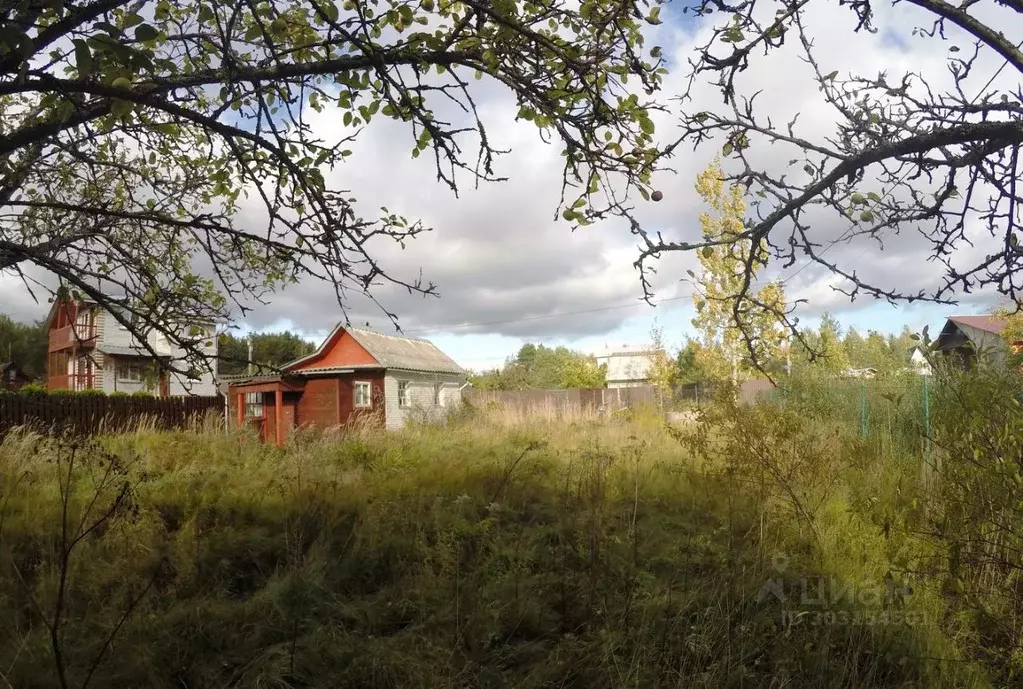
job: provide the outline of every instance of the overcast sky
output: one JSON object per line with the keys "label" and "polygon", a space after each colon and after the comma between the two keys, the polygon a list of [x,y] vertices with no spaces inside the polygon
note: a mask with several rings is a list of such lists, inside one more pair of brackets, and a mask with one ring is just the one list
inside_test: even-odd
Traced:
{"label": "overcast sky", "polygon": [[[586,351],[646,340],[655,319],[673,344],[692,334],[690,288],[681,280],[696,259],[677,256],[660,261],[656,308],[642,304],[639,277],[632,265],[637,253],[635,240],[621,223],[609,222],[572,232],[567,224],[554,218],[560,189],[561,166],[557,148],[543,144],[531,123],[515,123],[513,99],[491,87],[479,93],[480,111],[496,149],[511,148],[513,152],[498,159],[496,172],[510,181],[474,189],[467,184],[456,199],[450,190],[436,182],[432,156],[410,159],[411,134],[398,123],[376,121],[353,147],[355,154],[330,174],[328,184],[352,190],[365,214],[382,205],[435,228],[403,249],[380,247],[385,269],[410,279],[420,273],[438,286],[440,297],[417,297],[386,288],[376,294],[409,334],[432,339],[463,365],[475,368],[494,367],[526,341],[564,344]],[[922,17],[909,8],[876,7],[880,32],[852,34],[855,19],[850,10],[833,3],[815,3],[807,20],[821,45],[829,46],[821,69],[874,75],[885,68],[893,78],[910,68],[944,79],[947,44],[912,36]],[[822,269],[797,266],[763,276],[794,276],[785,284],[789,298],[808,298],[802,320],[811,321],[825,309],[835,313],[845,325],[891,331],[930,324],[934,330],[948,313],[980,313],[993,305],[979,298],[956,307],[896,308],[862,299],[854,303],[830,288],[834,282]],[[820,137],[833,129],[835,118],[795,51],[783,51],[768,60],[755,59],[738,83],[740,92],[763,91],[759,104],[780,123],[799,113],[802,131]],[[655,182],[665,195],[663,202],[642,204],[639,214],[645,226],[673,239],[697,239],[701,204],[693,188],[696,174],[708,164],[714,153],[709,146],[696,153],[683,150],[672,164],[677,174],[664,174]],[[863,277],[906,289],[934,284],[943,270],[930,262],[915,235],[907,233],[888,242],[883,250],[867,244],[836,245],[827,256],[845,261]],[[276,295],[268,306],[256,309],[242,326],[258,330],[295,329],[311,339],[321,338],[341,317],[330,286],[308,280]],[[705,42],[706,26],[696,25],[672,9],[647,44],[662,44],[670,59],[686,61],[691,45]],[[49,305],[36,303],[13,276],[0,276],[0,311],[22,321],[43,317]],[[353,321],[387,331],[391,326],[385,317],[366,303],[352,303]],[[315,128],[329,141],[343,131],[335,110],[312,115]],[[1001,64],[994,55],[978,64],[978,87]],[[659,136],[669,139],[676,135],[671,116],[656,118]],[[682,69],[667,77],[665,96],[680,89]],[[828,225],[821,228],[821,238],[836,237],[847,228]],[[720,101],[719,93],[707,88],[695,97]]]}

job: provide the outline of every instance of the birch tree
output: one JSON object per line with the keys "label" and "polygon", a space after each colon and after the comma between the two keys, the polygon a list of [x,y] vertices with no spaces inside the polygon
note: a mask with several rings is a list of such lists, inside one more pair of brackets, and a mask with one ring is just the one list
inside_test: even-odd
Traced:
{"label": "birch tree", "polygon": [[[692,275],[696,288],[694,299],[697,314],[692,323],[702,332],[705,344],[720,346],[727,362],[727,370],[713,371],[716,377],[737,381],[741,368],[760,367],[777,354],[786,334],[782,324],[787,313],[783,286],[776,281],[755,289],[751,287],[758,270],[766,265],[767,257],[764,245],[740,238],[745,231],[746,203],[740,186],[725,183],[719,162],[715,161],[697,177],[696,189],[710,209],[699,216],[704,246],[698,255],[700,266],[699,274]],[[744,293],[750,296],[742,299],[736,298]]]}

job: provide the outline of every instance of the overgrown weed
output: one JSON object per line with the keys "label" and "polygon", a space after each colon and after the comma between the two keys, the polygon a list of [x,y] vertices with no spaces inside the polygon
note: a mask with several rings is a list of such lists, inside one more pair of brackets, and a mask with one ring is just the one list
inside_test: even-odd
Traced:
{"label": "overgrown weed", "polygon": [[[67,606],[61,639],[67,686],[82,686],[97,655],[104,651],[90,681],[97,686],[466,687],[635,686],[872,686],[953,684],[984,686],[973,665],[958,657],[937,623],[809,624],[793,587],[817,577],[838,577],[843,586],[883,583],[887,552],[861,505],[888,479],[875,476],[878,460],[847,438],[800,425],[794,411],[777,418],[766,408],[745,414],[719,407],[680,444],[653,410],[603,416],[509,415],[500,410],[466,410],[442,424],[429,424],[394,434],[363,428],[295,434],[284,449],[260,444],[253,434],[205,422],[174,434],[147,430],[103,438],[84,451],[125,460],[134,509],[79,545],[65,577]],[[45,614],[57,592],[60,478],[66,442],[13,432],[0,445],[0,485],[3,491],[0,574],[0,620],[0,672],[13,687],[53,686],[58,679]],[[839,601],[830,612],[881,614],[892,601]],[[72,485],[75,510],[97,495],[88,471],[81,467]],[[786,596],[768,595],[781,579]]]}

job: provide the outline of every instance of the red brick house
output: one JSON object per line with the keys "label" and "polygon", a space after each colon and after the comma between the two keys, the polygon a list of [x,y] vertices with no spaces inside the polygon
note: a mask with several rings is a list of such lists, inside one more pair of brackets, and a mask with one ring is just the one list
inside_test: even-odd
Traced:
{"label": "red brick house", "polygon": [[259,376],[232,381],[228,386],[230,417],[240,425],[248,423],[258,427],[264,440],[282,444],[292,429],[302,426],[326,428],[360,421],[398,430],[416,416],[435,416],[460,403],[466,373],[461,367],[429,341],[339,325],[313,353],[282,366],[280,374]]}

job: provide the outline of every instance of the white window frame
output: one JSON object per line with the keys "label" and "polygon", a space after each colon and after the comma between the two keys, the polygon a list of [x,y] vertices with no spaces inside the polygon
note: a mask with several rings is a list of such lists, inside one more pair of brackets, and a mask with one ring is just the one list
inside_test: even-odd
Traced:
{"label": "white window frame", "polygon": [[72,332],[74,337],[78,340],[87,340],[93,338],[95,334],[96,317],[93,309],[89,308],[79,310],[72,326]]}
{"label": "white window frame", "polygon": [[[368,408],[372,408],[372,386],[370,381],[353,381],[353,403],[355,408],[365,409]],[[365,402],[360,403],[360,390],[365,390]]]}
{"label": "white window frame", "polygon": [[[257,418],[265,418],[265,412],[262,392],[245,393],[244,404],[244,418],[250,419]],[[258,409],[258,415],[255,413]]]}
{"label": "white window frame", "polygon": [[411,406],[411,401],[410,388],[411,382],[407,380],[398,380],[397,384],[398,404],[399,408],[407,408]]}
{"label": "white window frame", "polygon": [[443,382],[434,382],[434,405],[440,407],[444,407],[443,400]]}
{"label": "white window frame", "polygon": [[[142,383],[144,378],[141,364],[119,362],[116,368],[117,374],[117,381],[125,383]],[[127,376],[123,373],[126,371],[135,371],[136,377]]]}

